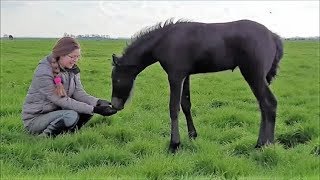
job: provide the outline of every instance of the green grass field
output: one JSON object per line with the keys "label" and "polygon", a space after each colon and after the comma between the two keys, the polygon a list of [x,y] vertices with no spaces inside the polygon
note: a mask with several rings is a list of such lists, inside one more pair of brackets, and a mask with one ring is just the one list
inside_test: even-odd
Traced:
{"label": "green grass field", "polygon": [[[198,137],[194,142],[188,139],[184,114],[180,112],[180,130],[182,146],[175,156],[167,152],[170,136],[170,123],[168,110],[169,92],[166,74],[158,63],[151,66],[142,72],[136,80],[133,96],[123,111],[111,117],[104,117],[97,115],[85,126],[75,134],[64,134],[53,139],[31,136],[23,128],[21,117],[21,108],[35,68],[39,60],[49,53],[56,39],[18,39],[11,41],[1,39],[1,106],[0,117],[1,139],[0,143],[1,179],[116,179],[222,179],[226,178],[245,179],[319,179],[320,164],[319,111],[319,42],[297,41],[284,42],[285,53],[280,65],[279,75],[270,87],[278,99],[278,107],[276,127],[276,143],[260,150],[253,149],[259,133],[260,113],[254,96],[238,70],[191,76],[191,93],[192,109],[195,125],[198,131]],[[82,81],[87,92],[97,97],[111,100],[111,53],[121,54],[126,41],[80,41],[82,48],[82,58],[79,63]]]}

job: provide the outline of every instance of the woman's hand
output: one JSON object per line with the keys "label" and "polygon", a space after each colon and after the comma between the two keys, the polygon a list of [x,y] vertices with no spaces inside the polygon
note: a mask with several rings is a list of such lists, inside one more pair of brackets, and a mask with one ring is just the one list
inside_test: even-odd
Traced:
{"label": "woman's hand", "polygon": [[103,116],[110,116],[117,113],[117,110],[113,109],[110,105],[106,106],[103,106],[99,105],[101,106],[96,106],[94,107],[93,112],[99,114]]}
{"label": "woman's hand", "polygon": [[97,102],[97,105],[95,106],[111,106],[111,103],[108,101],[101,99],[100,98]]}

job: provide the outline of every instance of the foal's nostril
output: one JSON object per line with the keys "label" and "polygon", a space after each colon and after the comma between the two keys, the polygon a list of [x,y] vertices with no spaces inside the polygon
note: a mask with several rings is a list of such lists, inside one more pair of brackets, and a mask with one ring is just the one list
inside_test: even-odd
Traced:
{"label": "foal's nostril", "polygon": [[119,107],[117,107],[116,110],[119,111],[123,109],[123,106]]}
{"label": "foal's nostril", "polygon": [[123,109],[123,106],[117,105],[112,105],[112,108],[118,111]]}

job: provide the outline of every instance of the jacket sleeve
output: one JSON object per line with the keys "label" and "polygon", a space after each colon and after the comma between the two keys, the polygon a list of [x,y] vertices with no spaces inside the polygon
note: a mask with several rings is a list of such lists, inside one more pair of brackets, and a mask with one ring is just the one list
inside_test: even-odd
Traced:
{"label": "jacket sleeve", "polygon": [[76,100],[66,96],[67,97],[61,97],[55,94],[55,86],[53,80],[53,75],[45,74],[41,74],[43,75],[36,76],[36,86],[34,87],[38,87],[39,92],[44,95],[47,99],[56,105],[59,106],[64,109],[68,109],[73,110],[79,113],[92,114],[93,114],[93,106],[85,103],[83,102],[76,101]]}
{"label": "jacket sleeve", "polygon": [[87,104],[94,106],[96,106],[97,102],[99,99],[86,93],[86,91],[84,89],[80,79],[80,73],[76,74],[74,78],[75,78],[75,90],[72,96],[75,100],[86,103]]}

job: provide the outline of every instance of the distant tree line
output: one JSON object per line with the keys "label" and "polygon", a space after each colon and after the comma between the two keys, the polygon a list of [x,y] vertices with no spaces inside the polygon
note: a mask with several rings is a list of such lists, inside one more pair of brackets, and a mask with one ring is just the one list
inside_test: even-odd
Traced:
{"label": "distant tree line", "polygon": [[320,40],[320,37],[319,36],[315,36],[313,37],[296,37],[284,38],[284,40]]}
{"label": "distant tree line", "polygon": [[110,39],[110,36],[108,35],[90,34],[80,35],[75,35],[66,33],[65,32],[63,36],[66,37],[71,37],[79,39]]}
{"label": "distant tree line", "polygon": [[[79,39],[114,39],[107,35],[91,34],[80,35],[76,35],[65,33],[64,33],[63,37],[71,37]],[[285,40],[320,40],[320,38],[319,36],[307,37],[300,37],[296,36],[298,37],[282,38]],[[7,39],[13,40],[13,36],[8,34],[4,34],[2,38]],[[115,38],[118,39],[128,39],[126,38]]]}

